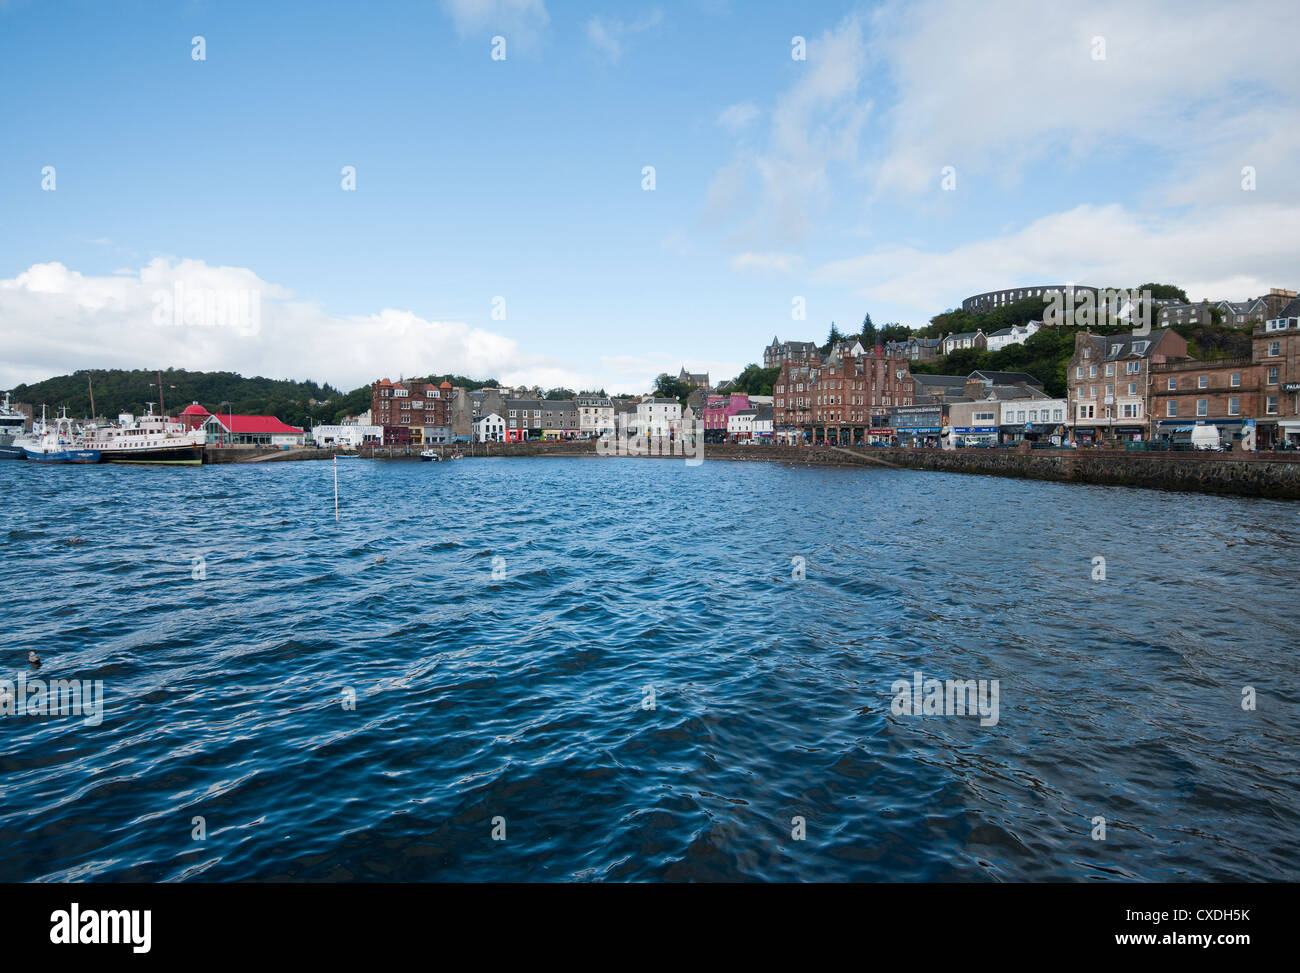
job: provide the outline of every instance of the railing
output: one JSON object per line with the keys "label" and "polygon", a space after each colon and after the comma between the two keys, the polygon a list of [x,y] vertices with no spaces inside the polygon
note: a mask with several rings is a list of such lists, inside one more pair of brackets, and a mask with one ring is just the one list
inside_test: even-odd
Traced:
{"label": "railing", "polygon": [[1197,360],[1182,360],[1151,364],[1150,373],[1181,371],[1195,371],[1199,369],[1208,369],[1224,367],[1247,367],[1255,364],[1252,358],[1244,357],[1245,358],[1217,359],[1207,361]]}

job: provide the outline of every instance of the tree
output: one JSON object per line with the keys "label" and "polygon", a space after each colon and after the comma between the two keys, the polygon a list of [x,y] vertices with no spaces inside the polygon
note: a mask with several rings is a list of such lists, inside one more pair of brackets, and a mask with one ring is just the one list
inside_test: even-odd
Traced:
{"label": "tree", "polygon": [[547,400],[571,400],[576,398],[577,393],[572,390],[565,388],[552,388],[543,396]]}
{"label": "tree", "polygon": [[834,346],[845,338],[838,329],[834,321],[832,322],[826,343],[821,350],[823,354],[829,353],[830,349]]}
{"label": "tree", "polygon": [[876,329],[872,321],[870,314],[866,313],[864,316],[860,338],[861,342],[864,346],[869,348],[874,346],[878,341]]}
{"label": "tree", "polygon": [[1152,299],[1176,299],[1183,303],[1189,303],[1185,291],[1173,284],[1145,283],[1136,288],[1139,292],[1150,291]]}
{"label": "tree", "polygon": [[656,379],[654,387],[654,395],[657,397],[675,399],[684,405],[693,387],[684,381],[680,381],[666,373],[662,373]]}
{"label": "tree", "polygon": [[780,367],[764,369],[751,362],[740,374],[735,380],[735,391],[751,395],[771,395],[773,386],[780,372]]}
{"label": "tree", "polygon": [[884,325],[880,330],[879,340],[882,344],[893,341],[904,341],[911,337],[911,328],[902,324],[892,323]]}

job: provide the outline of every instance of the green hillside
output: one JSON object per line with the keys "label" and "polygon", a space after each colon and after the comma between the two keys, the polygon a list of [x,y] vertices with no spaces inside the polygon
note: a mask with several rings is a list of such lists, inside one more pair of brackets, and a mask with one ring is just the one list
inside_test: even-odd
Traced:
{"label": "green hillside", "polygon": [[[229,411],[238,414],[272,415],[291,425],[306,428],[313,424],[332,423],[370,408],[370,385],[344,393],[330,385],[307,381],[278,380],[261,377],[248,378],[232,372],[210,372],[167,369],[161,372],[163,403],[173,416],[195,400],[210,411],[228,411],[221,403],[229,402]],[[37,416],[43,403],[53,415],[66,405],[70,417],[81,418],[91,415],[90,394],[93,386],[95,412],[101,417],[112,419],[122,412],[143,413],[147,402],[152,402],[157,412],[159,396],[157,372],[147,370],[91,369],[13,388],[12,401],[33,405]],[[425,381],[449,381],[454,385],[473,389],[487,383],[457,375],[431,376]]]}
{"label": "green hillside", "polygon": [[[242,376],[231,372],[208,372],[168,369],[161,372],[163,404],[173,415],[195,400],[211,411],[217,411],[220,403],[229,402],[232,413],[273,415],[285,422],[300,427],[314,418],[317,422],[333,417],[336,411],[345,412],[344,403],[350,398],[327,384]],[[89,417],[92,385],[95,410],[100,417],[114,418],[121,412],[142,413],[149,401],[157,412],[159,396],[157,371],[93,368],[12,389],[13,401],[32,404],[38,413],[44,403],[52,414],[66,405],[69,417]],[[365,401],[368,408],[369,392],[365,389]]]}

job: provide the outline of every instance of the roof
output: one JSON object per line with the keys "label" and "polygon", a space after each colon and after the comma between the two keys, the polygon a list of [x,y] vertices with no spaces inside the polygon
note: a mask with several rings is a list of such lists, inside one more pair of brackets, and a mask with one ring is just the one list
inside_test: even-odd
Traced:
{"label": "roof", "polygon": [[232,415],[220,414],[211,414],[208,421],[215,420],[227,431],[237,434],[258,434],[291,435],[302,434],[305,430],[285,424],[274,416]]}
{"label": "roof", "polygon": [[1023,384],[1027,384],[1041,388],[1044,383],[1030,374],[1022,372],[1010,372],[975,370],[967,378],[978,378],[987,383],[1006,386]]}
{"label": "roof", "polygon": [[1130,332],[1111,335],[1090,335],[1093,346],[1101,354],[1104,360],[1114,361],[1131,357],[1143,358],[1148,357],[1164,337],[1171,333],[1170,329],[1165,328],[1152,331],[1146,335],[1134,335]]}
{"label": "roof", "polygon": [[955,387],[964,386],[968,380],[966,376],[954,376],[917,373],[912,376],[917,385]]}
{"label": "roof", "polygon": [[180,413],[181,416],[206,416],[210,414],[207,410],[196,402],[194,402]]}

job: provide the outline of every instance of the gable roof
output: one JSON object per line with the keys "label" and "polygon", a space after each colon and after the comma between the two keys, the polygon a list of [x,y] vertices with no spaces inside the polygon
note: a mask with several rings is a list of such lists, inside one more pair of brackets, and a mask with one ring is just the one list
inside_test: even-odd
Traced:
{"label": "gable roof", "polygon": [[303,434],[304,430],[284,423],[274,416],[237,415],[219,414],[210,414],[207,422],[216,421],[225,431],[237,434],[258,434],[291,435]]}
{"label": "gable roof", "polygon": [[1033,376],[1023,372],[1013,372],[975,370],[967,378],[978,378],[984,382],[996,385],[1008,385],[1026,384],[1041,388],[1044,383]]}

